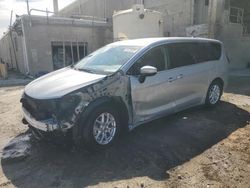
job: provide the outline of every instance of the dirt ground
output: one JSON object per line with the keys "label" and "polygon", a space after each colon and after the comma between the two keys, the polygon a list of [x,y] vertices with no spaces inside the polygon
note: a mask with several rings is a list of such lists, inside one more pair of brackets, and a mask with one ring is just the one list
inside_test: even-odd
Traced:
{"label": "dirt ground", "polygon": [[[139,127],[125,136],[109,150],[100,152],[95,154],[76,150],[71,147],[65,147],[52,143],[37,142],[32,138],[25,141],[31,145],[30,156],[20,161],[5,162],[1,159],[0,174],[0,187],[18,187],[22,188],[35,187],[94,187],[129,188],[136,187],[140,188],[149,187],[250,187],[250,90],[250,77],[246,78],[235,77],[230,79],[230,84],[220,104],[212,109],[201,106],[164,118],[157,120]],[[19,102],[23,87],[1,87],[0,92],[0,148],[4,147],[15,140],[28,134],[26,126],[21,123],[22,116]],[[0,156],[4,152],[0,150]]]}

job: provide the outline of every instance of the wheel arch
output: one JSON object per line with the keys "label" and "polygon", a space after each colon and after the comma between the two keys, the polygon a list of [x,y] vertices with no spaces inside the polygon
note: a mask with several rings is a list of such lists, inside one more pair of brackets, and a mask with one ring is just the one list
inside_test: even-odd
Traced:
{"label": "wheel arch", "polygon": [[204,104],[208,105],[208,101],[209,89],[213,83],[219,83],[221,86],[221,93],[220,98],[222,96],[224,88],[224,82],[222,78],[218,77],[217,77],[213,79],[210,83],[207,89],[206,95],[205,96],[203,100],[204,100]]}
{"label": "wheel arch", "polygon": [[82,127],[84,127],[80,125],[83,124],[87,121],[89,116],[98,106],[107,105],[111,105],[113,108],[118,109],[119,109],[119,117],[121,118],[122,130],[123,131],[127,131],[128,129],[128,125],[129,115],[128,110],[124,102],[121,97],[109,97],[105,96],[96,99],[89,103],[89,105],[83,111],[79,116],[80,116],[78,121],[74,127],[73,126],[73,131],[74,139],[75,139],[79,138]]}
{"label": "wheel arch", "polygon": [[212,80],[209,86],[213,83],[216,82],[220,83],[222,87],[223,90],[224,86],[224,82],[222,78],[218,77],[216,77],[216,78]]}

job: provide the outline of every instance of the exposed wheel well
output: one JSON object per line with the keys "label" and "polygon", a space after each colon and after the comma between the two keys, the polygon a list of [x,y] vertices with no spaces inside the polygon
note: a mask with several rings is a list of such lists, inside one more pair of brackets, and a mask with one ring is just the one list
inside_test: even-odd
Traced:
{"label": "exposed wheel well", "polygon": [[128,127],[128,123],[129,117],[128,110],[125,104],[121,98],[119,97],[101,97],[91,102],[86,109],[84,109],[77,121],[77,125],[73,127],[72,131],[73,135],[73,140],[77,143],[81,143],[82,134],[81,136],[81,134],[83,129],[83,125],[87,122],[88,118],[93,111],[97,108],[103,105],[109,105],[115,108],[116,111],[117,109],[120,119],[121,117],[121,122],[122,128],[121,132],[125,132],[129,130]]}
{"label": "exposed wheel well", "polygon": [[111,102],[112,105],[120,112],[120,116],[123,129],[123,131],[127,131],[128,129],[129,114],[128,111],[127,107],[123,101],[120,97],[112,97],[110,102]]}
{"label": "exposed wheel well", "polygon": [[121,119],[122,126],[126,131],[128,128],[128,123],[129,117],[128,110],[125,104],[121,98],[122,97],[101,97],[91,102],[88,106],[86,110],[85,109],[82,115],[84,118],[86,120],[90,113],[96,108],[98,108],[98,106],[106,105],[110,105],[111,106],[117,110]]}
{"label": "exposed wheel well", "polygon": [[218,77],[214,79],[211,83],[217,82],[221,84],[223,90],[224,85],[224,81],[219,77]]}

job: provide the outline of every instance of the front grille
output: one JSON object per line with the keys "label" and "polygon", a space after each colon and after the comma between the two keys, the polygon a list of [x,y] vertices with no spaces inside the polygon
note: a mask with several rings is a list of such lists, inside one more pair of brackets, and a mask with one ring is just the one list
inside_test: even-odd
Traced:
{"label": "front grille", "polygon": [[25,94],[24,94],[21,100],[22,106],[37,120],[43,120],[51,118],[55,108],[54,104],[52,100],[41,100],[32,98]]}

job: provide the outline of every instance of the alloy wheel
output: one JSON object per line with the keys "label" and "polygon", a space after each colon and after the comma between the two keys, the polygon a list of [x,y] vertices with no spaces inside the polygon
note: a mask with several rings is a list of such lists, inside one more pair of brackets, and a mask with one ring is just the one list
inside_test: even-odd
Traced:
{"label": "alloy wheel", "polygon": [[215,84],[216,85],[212,85],[211,89],[210,87],[209,96],[209,100],[210,104],[215,104],[219,101],[221,93],[220,87],[219,86]]}
{"label": "alloy wheel", "polygon": [[96,142],[101,145],[105,145],[110,143],[113,139],[115,135],[117,127],[116,124],[116,122],[114,117],[111,113],[105,112],[99,115],[94,122],[93,131],[93,135],[95,139]]}

